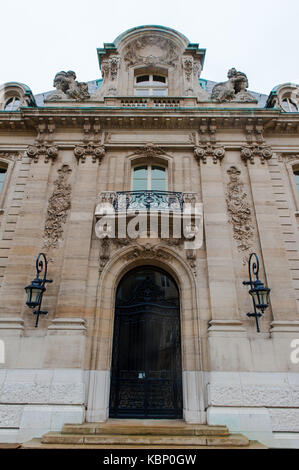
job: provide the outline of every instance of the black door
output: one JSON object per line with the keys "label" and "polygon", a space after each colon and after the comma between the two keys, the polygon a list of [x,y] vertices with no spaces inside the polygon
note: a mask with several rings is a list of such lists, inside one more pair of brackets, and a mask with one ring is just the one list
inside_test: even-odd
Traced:
{"label": "black door", "polygon": [[135,269],[126,274],[119,284],[116,297],[113,349],[110,400],[110,417],[116,418],[182,418],[182,381],[179,294],[176,283],[166,272],[150,266]]}

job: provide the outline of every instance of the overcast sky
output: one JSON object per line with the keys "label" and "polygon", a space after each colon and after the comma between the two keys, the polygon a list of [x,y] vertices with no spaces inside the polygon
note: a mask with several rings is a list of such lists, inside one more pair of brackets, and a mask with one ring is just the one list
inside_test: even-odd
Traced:
{"label": "overcast sky", "polygon": [[60,70],[75,70],[78,81],[87,81],[100,78],[96,49],[103,46],[103,42],[113,42],[118,35],[129,28],[145,24],[155,24],[167,26],[178,30],[192,42],[198,43],[201,48],[207,48],[205,67],[200,77],[216,81],[225,81],[229,68],[234,67],[248,75],[250,90],[268,94],[274,86],[280,83],[293,82],[299,83],[298,38],[299,0],[154,0],[148,1],[132,0],[0,0],[1,9],[0,50],[1,61],[0,70],[0,84],[9,81],[18,81],[27,84],[35,94],[53,89],[53,76]]}

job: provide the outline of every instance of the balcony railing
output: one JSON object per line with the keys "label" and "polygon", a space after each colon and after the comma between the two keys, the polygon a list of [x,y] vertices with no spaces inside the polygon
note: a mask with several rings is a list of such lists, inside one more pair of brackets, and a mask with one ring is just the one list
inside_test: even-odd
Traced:
{"label": "balcony railing", "polygon": [[184,204],[183,194],[180,192],[158,191],[150,190],[145,190],[143,191],[126,191],[116,192],[115,198],[113,202],[113,206],[116,212],[141,211],[162,211],[183,212]]}

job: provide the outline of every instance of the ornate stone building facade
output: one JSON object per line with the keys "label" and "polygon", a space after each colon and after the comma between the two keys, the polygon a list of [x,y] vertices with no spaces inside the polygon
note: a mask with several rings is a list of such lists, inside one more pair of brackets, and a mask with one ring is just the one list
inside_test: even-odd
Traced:
{"label": "ornate stone building facade", "polygon": [[[78,82],[73,71],[60,71],[54,78],[55,91],[34,96],[27,86],[17,82],[5,84],[0,88],[0,338],[6,354],[0,369],[0,442],[22,442],[50,431],[60,431],[64,423],[102,422],[111,417],[178,418],[190,423],[226,424],[232,432],[239,432],[272,446],[299,446],[299,369],[294,348],[299,344],[299,195],[297,186],[299,171],[299,85],[279,85],[267,96],[249,92],[246,74],[230,68],[227,81],[217,84],[200,78],[206,53],[180,33],[167,27],[143,26],[128,30],[97,51],[103,79],[87,83]],[[246,315],[253,307],[243,280],[248,280],[248,258],[255,251],[260,259],[260,276],[271,289],[270,304],[260,321],[260,334],[253,319]],[[26,305],[25,288],[35,275],[35,260],[40,251],[48,258],[48,275],[51,280],[42,302],[49,314],[41,316],[35,329],[35,317]],[[157,220],[154,230],[139,230],[137,237],[121,236],[112,223],[101,223],[110,207],[112,221],[132,227],[136,210]],[[189,222],[181,236],[175,237],[173,227],[183,222],[186,207],[200,207],[197,223]],[[163,214],[169,215],[170,233],[162,235]],[[196,236],[201,243],[191,244]]]}

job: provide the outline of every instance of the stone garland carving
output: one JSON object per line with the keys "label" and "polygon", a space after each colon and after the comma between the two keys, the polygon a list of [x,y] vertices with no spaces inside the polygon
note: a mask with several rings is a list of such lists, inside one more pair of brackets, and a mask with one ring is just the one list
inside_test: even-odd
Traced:
{"label": "stone garland carving", "polygon": [[[130,42],[126,48],[124,59],[128,66],[137,65],[135,64],[153,65],[162,64],[170,66],[175,66],[179,58],[175,44],[169,39],[168,39],[153,35],[145,35],[141,37]],[[147,46],[156,46],[160,48],[162,53],[161,56],[156,57],[152,55],[146,56],[140,54],[141,50]]]}
{"label": "stone garland carving", "polygon": [[[249,201],[248,203],[247,195],[244,191],[243,187],[243,183],[240,179],[241,172],[236,167],[232,166],[227,172],[230,180],[227,186],[226,200],[229,217],[229,221],[232,225],[233,229],[233,236],[237,243],[238,252],[248,252],[252,246],[254,231],[253,233],[252,216]],[[246,259],[244,258],[243,262],[245,263]]]}
{"label": "stone garland carving", "polygon": [[260,158],[262,164],[265,164],[265,161],[271,159],[273,155],[273,152],[270,146],[264,145],[254,144],[254,143],[242,147],[241,150],[241,159],[247,164],[248,160],[251,164],[254,164],[254,157],[256,156]]}
{"label": "stone garland carving", "polygon": [[75,147],[74,150],[74,154],[77,160],[83,162],[81,163],[85,163],[87,155],[91,155],[92,159],[92,161],[94,164],[97,160],[99,164],[100,164],[105,155],[105,146],[92,143],[88,143],[84,144],[81,144]]}
{"label": "stone garland carving", "polygon": [[225,149],[222,147],[216,147],[216,146],[209,143],[207,143],[200,146],[198,146],[194,147],[194,154],[199,164],[200,161],[204,162],[202,163],[207,163],[207,157],[212,157],[214,165],[215,163],[216,165],[218,161],[221,162],[225,155]]}
{"label": "stone garland carving", "polygon": [[237,71],[234,67],[228,71],[228,81],[216,84],[213,88],[211,98],[216,101],[221,102],[227,102],[231,101],[240,102],[258,102],[247,90],[248,86],[249,86],[247,77],[245,73]]}
{"label": "stone garland carving", "polygon": [[57,89],[46,97],[45,101],[72,100],[81,101],[89,99],[90,97],[87,83],[81,82],[76,81],[76,75],[74,71],[69,71],[67,72],[63,71],[59,71],[55,76],[53,86]]}
{"label": "stone garland carving", "polygon": [[63,230],[63,225],[66,221],[67,215],[71,207],[71,185],[67,182],[69,175],[72,171],[68,165],[63,165],[58,171],[58,177],[54,182],[54,190],[49,200],[45,225],[44,234],[45,240],[44,245],[47,247],[56,247],[58,242],[62,238]]}

